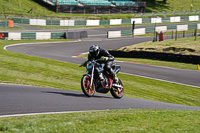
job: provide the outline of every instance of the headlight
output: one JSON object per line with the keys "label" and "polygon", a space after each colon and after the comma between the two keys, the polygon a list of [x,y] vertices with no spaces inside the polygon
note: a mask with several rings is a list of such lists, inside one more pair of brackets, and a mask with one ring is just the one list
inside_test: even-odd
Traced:
{"label": "headlight", "polygon": [[87,64],[87,68],[88,70],[92,69],[92,64],[90,63]]}

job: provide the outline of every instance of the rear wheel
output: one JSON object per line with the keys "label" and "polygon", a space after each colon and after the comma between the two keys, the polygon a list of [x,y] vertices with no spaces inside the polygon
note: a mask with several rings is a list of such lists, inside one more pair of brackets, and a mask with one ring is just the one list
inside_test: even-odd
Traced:
{"label": "rear wheel", "polygon": [[81,83],[81,87],[84,94],[89,97],[93,96],[95,93],[95,85],[93,80],[92,82],[92,86],[90,87],[91,78],[89,76],[85,75],[82,77]]}
{"label": "rear wheel", "polygon": [[122,83],[120,79],[119,80],[119,81],[117,85],[122,86],[120,87],[112,87],[110,91],[113,97],[119,99],[123,97],[124,92],[124,88]]}

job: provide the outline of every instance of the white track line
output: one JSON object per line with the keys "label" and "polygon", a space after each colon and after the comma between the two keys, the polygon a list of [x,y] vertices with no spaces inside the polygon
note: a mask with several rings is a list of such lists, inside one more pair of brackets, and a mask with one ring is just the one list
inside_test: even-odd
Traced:
{"label": "white track line", "polygon": [[23,43],[13,44],[5,46],[4,45],[4,50],[7,50],[8,47],[17,46],[24,45],[28,45],[35,44],[35,45],[39,44],[37,45],[42,44],[48,44],[61,43],[75,42],[80,42],[78,41],[62,41],[60,42],[43,42],[39,43],[41,42],[33,43]]}
{"label": "white track line", "polygon": [[[5,115],[1,115],[0,118],[13,117],[28,116],[34,115],[38,115],[53,114],[58,114],[67,113],[71,113],[86,112],[90,112],[88,111],[67,111],[63,112],[51,112],[35,113],[21,114]],[[178,84],[187,86],[191,87],[200,88],[199,86],[195,86],[181,83],[169,81],[167,80],[159,79],[145,76],[133,74],[126,73],[124,72],[120,72],[120,73],[129,75],[134,76],[145,78],[156,80],[160,81],[164,81],[165,82]],[[4,47],[5,51],[8,47],[20,45],[35,44],[39,44],[54,43],[62,43],[60,42],[45,42],[43,43],[24,43],[9,45]],[[83,55],[88,53],[89,52],[85,53],[87,52],[83,53],[80,53]],[[92,111],[101,111],[99,110],[89,110]],[[124,62],[122,61],[115,61],[118,62]],[[74,58],[78,56],[72,56]],[[157,66],[155,67],[159,67],[161,66]],[[75,42],[77,41],[72,41]]]}
{"label": "white track line", "polygon": [[156,78],[149,77],[135,74],[131,74],[123,72],[120,72],[120,73],[129,75],[134,76],[145,78],[151,79],[155,80],[162,81],[166,82],[171,83],[182,85],[188,86],[191,87],[200,88],[200,86],[195,86],[181,83],[177,82],[170,81]]}
{"label": "white track line", "polygon": [[73,56],[70,57],[74,58],[78,58],[76,57],[84,55],[86,54],[89,54],[89,52],[85,52],[83,53],[77,54]]}
{"label": "white track line", "polygon": [[[119,72],[121,73],[129,75],[141,77],[146,78],[157,80],[166,82],[178,84],[192,87],[200,88],[200,86],[196,86],[180,83],[171,81],[155,78],[149,77],[135,74],[131,74],[123,72]],[[38,43],[40,42],[36,43],[22,43],[9,45],[4,47],[4,48],[6,51],[8,47],[22,45],[37,44],[41,44],[56,43],[64,43],[62,42],[46,42]],[[168,68],[169,67],[155,66],[154,67]],[[89,52],[83,52],[85,53],[81,53],[81,55],[87,54]],[[78,54],[71,57],[76,58]],[[69,41],[72,42],[80,42],[78,41]],[[115,61],[118,62],[125,62],[123,61]],[[170,68],[173,69],[178,69],[176,68]],[[195,71],[193,70],[187,70],[190,71]],[[70,42],[68,41],[67,41],[65,42]],[[182,70],[184,70],[183,68]]]}
{"label": "white track line", "polygon": [[[172,83],[176,84],[183,85],[191,87],[200,88],[200,86],[195,86],[181,83],[177,82],[170,81],[156,78],[152,78],[152,77],[145,76],[134,74],[127,73],[123,72],[120,72],[120,73],[129,75],[134,76],[145,78],[156,80],[165,82]],[[169,67],[161,66],[147,65],[149,66],[161,68],[174,69],[180,70],[191,71],[196,71],[194,70],[187,70],[183,69],[173,68]],[[89,53],[87,52],[83,52],[85,53],[82,53],[72,56],[72,58],[75,58],[82,55],[87,54]],[[122,61],[118,61],[117,60],[114,62],[126,63],[130,63],[128,62]],[[138,63],[141,65],[145,65],[146,64],[142,64]],[[130,64],[134,64],[136,63],[132,63]]]}
{"label": "white track line", "polygon": [[71,111],[57,112],[48,112],[38,113],[34,113],[20,114],[5,115],[1,115],[0,118],[13,117],[27,116],[40,115],[56,114],[73,113],[88,112],[95,111],[104,111],[102,110],[87,110],[85,111]]}

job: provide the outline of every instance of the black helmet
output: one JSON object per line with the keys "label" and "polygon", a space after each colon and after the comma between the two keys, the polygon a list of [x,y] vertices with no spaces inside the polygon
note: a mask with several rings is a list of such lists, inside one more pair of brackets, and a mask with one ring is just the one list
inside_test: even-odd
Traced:
{"label": "black helmet", "polygon": [[100,51],[100,47],[99,46],[95,44],[96,45],[92,45],[89,49],[89,52],[91,56],[95,57],[98,56],[98,55]]}

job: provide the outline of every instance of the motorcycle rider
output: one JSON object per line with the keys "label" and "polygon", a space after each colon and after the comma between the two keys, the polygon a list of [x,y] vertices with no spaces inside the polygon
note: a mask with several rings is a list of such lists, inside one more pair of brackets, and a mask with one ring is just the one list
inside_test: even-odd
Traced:
{"label": "motorcycle rider", "polygon": [[[113,77],[113,81],[114,83],[118,83],[118,78],[113,69],[112,70],[112,65],[114,60],[114,56],[113,56],[106,50],[102,48],[101,48],[96,44],[94,45],[93,45],[89,48],[88,61],[82,63],[81,66],[86,66],[86,63],[89,61],[99,59],[102,61],[104,61],[105,64],[104,69],[105,70],[111,74],[109,75]],[[103,78],[101,75],[99,76],[100,80],[103,80]]]}

